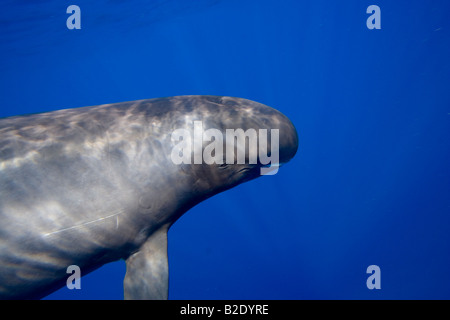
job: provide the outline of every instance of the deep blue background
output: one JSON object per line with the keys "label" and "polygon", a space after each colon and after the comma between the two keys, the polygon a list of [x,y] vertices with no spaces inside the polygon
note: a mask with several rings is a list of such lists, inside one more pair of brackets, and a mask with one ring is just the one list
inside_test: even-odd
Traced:
{"label": "deep blue background", "polygon": [[[450,36],[450,1],[360,1],[289,0],[159,1],[32,1],[2,1],[0,13],[0,116],[6,116],[115,102],[185,94],[211,94],[244,97],[275,107],[291,118],[299,133],[300,146],[296,157],[274,176],[266,176],[209,199],[188,212],[169,230],[170,299],[450,299]],[[65,288],[47,297],[54,299],[121,299],[125,264],[121,261],[106,266],[82,278],[82,289],[70,291]],[[68,30],[66,9],[71,3],[81,6],[82,30]],[[366,268],[373,263],[381,267],[381,290],[368,290]],[[366,9],[371,3],[381,7],[381,30],[368,30]]]}

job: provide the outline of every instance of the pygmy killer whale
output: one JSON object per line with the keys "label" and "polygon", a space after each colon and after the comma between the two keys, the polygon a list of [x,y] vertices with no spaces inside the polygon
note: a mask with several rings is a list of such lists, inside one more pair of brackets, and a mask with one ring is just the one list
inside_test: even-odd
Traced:
{"label": "pygmy killer whale", "polygon": [[[126,273],[124,281],[124,298],[129,299],[168,299],[167,230],[180,216],[200,202],[218,193],[260,176],[263,170],[287,162],[295,155],[298,145],[297,132],[290,120],[278,111],[262,104],[241,98],[214,96],[177,96],[62,110],[0,119],[0,299],[32,299],[41,298],[65,285],[68,276],[67,267],[74,265],[80,267],[83,275],[107,263],[121,259],[126,261]],[[269,142],[265,145],[261,144],[262,136]]]}

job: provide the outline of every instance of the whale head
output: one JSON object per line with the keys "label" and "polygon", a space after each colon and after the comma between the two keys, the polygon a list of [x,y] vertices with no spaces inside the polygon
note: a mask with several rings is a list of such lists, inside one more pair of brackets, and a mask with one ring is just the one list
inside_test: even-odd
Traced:
{"label": "whale head", "polygon": [[192,177],[191,184],[208,195],[215,194],[263,175],[273,175],[277,173],[280,166],[286,163],[294,157],[298,148],[298,137],[296,129],[290,120],[280,112],[261,103],[241,98],[217,96],[184,96],[176,98],[182,100],[183,107],[192,110],[177,118],[177,126],[172,133],[173,147],[171,153],[171,161],[178,165],[180,170]]}

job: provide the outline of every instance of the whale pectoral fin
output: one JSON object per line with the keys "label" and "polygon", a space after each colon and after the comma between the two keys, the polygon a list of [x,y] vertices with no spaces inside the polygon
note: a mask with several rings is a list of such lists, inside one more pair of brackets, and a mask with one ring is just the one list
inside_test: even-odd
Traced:
{"label": "whale pectoral fin", "polygon": [[145,300],[143,299],[156,300],[168,299],[168,268],[167,245],[167,230],[163,228],[151,236],[143,245],[138,252],[131,255],[126,261],[126,274],[124,280],[124,298],[128,299]]}

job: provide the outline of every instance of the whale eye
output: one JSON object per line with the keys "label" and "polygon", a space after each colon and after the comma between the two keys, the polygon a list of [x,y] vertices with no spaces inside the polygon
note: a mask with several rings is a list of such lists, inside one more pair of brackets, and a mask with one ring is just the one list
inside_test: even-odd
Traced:
{"label": "whale eye", "polygon": [[230,166],[228,164],[224,163],[222,164],[220,164],[219,167],[221,169],[226,169]]}

